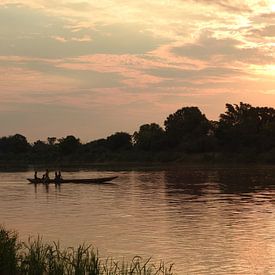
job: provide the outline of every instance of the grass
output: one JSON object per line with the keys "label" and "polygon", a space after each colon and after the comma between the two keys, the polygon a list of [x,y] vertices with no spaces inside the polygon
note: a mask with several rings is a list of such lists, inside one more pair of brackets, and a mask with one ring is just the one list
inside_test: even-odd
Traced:
{"label": "grass", "polygon": [[166,266],[163,261],[156,265],[149,259],[145,261],[140,257],[136,256],[129,262],[118,262],[111,258],[108,258],[104,260],[99,257],[98,252],[92,246],[88,246],[84,244],[80,245],[76,248],[61,249],[59,242],[48,243],[44,243],[40,236],[35,239],[29,238],[27,242],[22,242],[18,240],[18,234],[14,231],[7,230],[0,226],[0,274],[3,275],[75,275],[172,275],[172,265]]}

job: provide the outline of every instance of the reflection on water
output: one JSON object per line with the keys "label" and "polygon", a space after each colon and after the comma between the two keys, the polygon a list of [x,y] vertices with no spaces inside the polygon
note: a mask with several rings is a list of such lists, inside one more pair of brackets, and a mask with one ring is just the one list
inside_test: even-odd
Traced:
{"label": "reflection on water", "polygon": [[21,237],[25,238],[30,235],[42,234],[46,240],[61,240],[66,246],[75,245],[84,242],[93,243],[99,250],[102,256],[109,256],[130,258],[138,254],[147,257],[154,256],[154,259],[164,259],[169,262],[174,262],[177,274],[275,274],[275,198],[275,169],[271,167],[218,168],[200,167],[165,168],[128,171],[101,171],[89,169],[63,173],[63,177],[88,178],[118,174],[119,178],[112,184],[104,185],[66,184],[59,186],[29,185],[24,179],[33,173],[26,171],[0,173],[0,222],[11,228],[18,229]]}

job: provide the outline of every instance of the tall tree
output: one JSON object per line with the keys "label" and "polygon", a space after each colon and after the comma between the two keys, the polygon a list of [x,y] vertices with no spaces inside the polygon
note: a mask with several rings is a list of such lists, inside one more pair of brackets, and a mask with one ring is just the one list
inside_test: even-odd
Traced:
{"label": "tall tree", "polygon": [[188,145],[188,143],[192,143],[197,140],[206,137],[209,133],[210,127],[211,127],[210,123],[203,113],[202,114],[198,107],[184,107],[178,110],[174,113],[168,116],[164,123],[167,136],[168,142],[171,146],[176,146],[180,144],[184,144]]}
{"label": "tall tree", "polygon": [[163,149],[164,145],[164,131],[159,125],[155,123],[150,123],[152,124],[145,124],[141,126],[140,125],[139,131],[134,133],[133,137],[135,145],[138,149],[141,149],[147,151],[152,151],[156,150]]}
{"label": "tall tree", "polygon": [[119,132],[107,137],[106,142],[108,148],[112,150],[127,150],[132,148],[132,139],[131,135],[125,132]]}
{"label": "tall tree", "polygon": [[0,151],[4,153],[13,153],[18,154],[25,153],[30,150],[31,147],[26,138],[26,137],[20,134],[16,134],[6,137],[2,137],[0,140]]}
{"label": "tall tree", "polygon": [[68,137],[62,138],[58,140],[59,142],[58,146],[60,150],[61,154],[62,154],[66,155],[71,154],[77,151],[78,148],[79,150],[80,144],[81,146],[79,138],[74,137],[73,135],[69,135]]}
{"label": "tall tree", "polygon": [[275,133],[275,111],[273,108],[259,107],[254,107],[249,104],[243,103],[241,101],[239,105],[235,104],[226,104],[226,112],[220,115],[220,119],[216,133],[217,138],[224,149],[237,151],[242,150],[246,148],[250,148],[257,151],[261,151],[265,146],[264,143],[270,145],[267,147],[271,147],[275,144],[273,140],[273,136]]}

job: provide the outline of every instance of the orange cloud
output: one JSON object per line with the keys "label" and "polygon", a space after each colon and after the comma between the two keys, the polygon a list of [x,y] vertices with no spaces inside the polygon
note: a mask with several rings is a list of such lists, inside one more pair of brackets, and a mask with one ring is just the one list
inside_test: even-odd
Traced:
{"label": "orange cloud", "polygon": [[110,110],[122,119],[130,112],[136,115],[140,112],[147,113],[143,117],[152,120],[181,106],[190,104],[202,107],[212,117],[216,117],[226,101],[261,101],[275,106],[274,33],[274,1],[270,0],[219,0],[215,1],[201,0],[140,1],[108,0],[95,1],[23,0],[3,0],[0,4],[0,96],[1,109],[8,101],[10,107],[20,103],[56,105],[81,110],[103,112],[108,117]]}

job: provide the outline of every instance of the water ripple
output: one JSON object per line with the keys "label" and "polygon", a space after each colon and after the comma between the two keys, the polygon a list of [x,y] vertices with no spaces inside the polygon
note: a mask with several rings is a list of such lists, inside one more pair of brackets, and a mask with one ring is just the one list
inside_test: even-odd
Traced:
{"label": "water ripple", "polygon": [[[147,257],[153,256],[157,260],[162,259],[175,263],[175,270],[180,274],[213,274],[217,275],[238,274],[275,274],[275,170],[271,167],[259,167],[251,169],[250,167],[230,168],[181,167],[149,171],[115,171],[119,178],[109,185],[82,185],[64,184],[59,187],[51,186],[47,188],[43,185],[35,187],[26,183],[26,179],[32,172],[0,173],[0,222],[19,231],[22,238],[32,235],[42,234],[46,240],[60,240],[67,246],[74,245],[84,242],[92,243],[97,247],[103,256],[109,256],[130,258],[138,254]],[[82,171],[64,172],[63,177],[86,178],[113,175],[114,171],[99,171],[86,169]]]}

